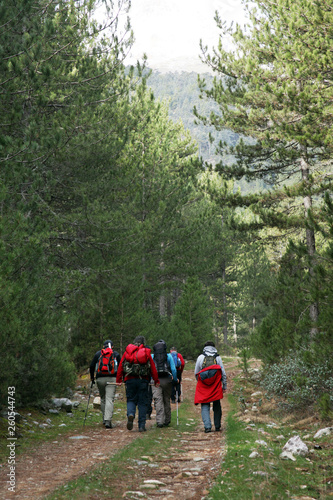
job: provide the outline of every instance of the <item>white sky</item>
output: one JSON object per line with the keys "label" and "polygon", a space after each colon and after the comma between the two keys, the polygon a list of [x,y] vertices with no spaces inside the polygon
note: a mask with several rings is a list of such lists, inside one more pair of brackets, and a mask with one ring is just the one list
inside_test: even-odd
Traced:
{"label": "white sky", "polygon": [[142,58],[143,53],[147,54],[149,67],[162,71],[166,70],[185,71],[207,71],[208,67],[201,63],[199,58],[200,50],[199,43],[201,38],[209,48],[217,46],[219,31],[214,20],[215,10],[219,12],[220,17],[229,24],[233,21],[242,24],[246,21],[245,14],[240,0],[133,0],[129,15],[136,40],[131,52],[128,62],[133,64],[138,59]]}

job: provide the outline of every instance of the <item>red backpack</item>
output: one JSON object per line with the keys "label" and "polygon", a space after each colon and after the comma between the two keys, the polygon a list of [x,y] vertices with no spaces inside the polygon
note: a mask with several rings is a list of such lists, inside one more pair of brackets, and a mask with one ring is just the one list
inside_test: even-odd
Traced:
{"label": "red backpack", "polygon": [[107,348],[101,350],[101,354],[98,361],[97,366],[97,374],[104,375],[115,375],[117,371],[117,362],[114,356],[114,355],[113,351],[111,347],[107,347]]}
{"label": "red backpack", "polygon": [[136,377],[146,377],[151,375],[149,359],[151,350],[143,345],[137,346],[133,344],[129,344],[126,348],[124,355],[125,357],[123,364],[123,369],[126,376],[130,375]]}
{"label": "red backpack", "polygon": [[139,364],[146,364],[149,360],[149,356],[151,351],[148,347],[147,349],[142,343],[139,347],[133,344],[130,344],[126,347],[125,352],[125,359],[130,362],[132,363]]}

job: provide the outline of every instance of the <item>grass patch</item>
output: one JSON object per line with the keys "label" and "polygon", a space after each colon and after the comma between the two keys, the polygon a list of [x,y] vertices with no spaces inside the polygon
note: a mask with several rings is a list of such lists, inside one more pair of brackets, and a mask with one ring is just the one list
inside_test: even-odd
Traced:
{"label": "grass patch", "polygon": [[[272,499],[276,500],[297,498],[304,496],[319,499],[326,499],[333,493],[332,460],[333,436],[326,436],[314,443],[321,448],[315,449],[312,438],[317,429],[311,428],[296,432],[290,425],[284,425],[280,422],[274,426],[270,423],[245,424],[235,416],[238,409],[239,399],[234,395],[228,395],[232,410],[227,417],[226,435],[227,447],[227,453],[222,463],[221,472],[207,498],[211,500],[235,499],[239,500],[260,499]],[[311,453],[306,457],[296,457],[296,462],[279,459],[283,447],[290,437],[297,434],[307,445]],[[259,453],[255,458],[249,458],[252,452]]]}
{"label": "grass patch", "polygon": [[[21,409],[15,423],[16,436],[17,438],[15,452],[17,456],[24,452],[28,451],[43,442],[52,441],[60,437],[79,432],[83,432],[83,426],[87,402],[82,402],[78,408],[73,409],[72,413],[68,414],[63,410],[56,414],[49,413],[48,411],[32,407],[30,408]],[[8,458],[8,423],[7,419],[0,417],[0,463],[6,462]],[[87,417],[85,423],[85,428],[93,428],[101,424],[101,414],[100,410],[94,409],[92,404],[93,398],[91,396]],[[126,403],[122,401],[117,401],[117,411],[120,411],[119,418],[125,418],[126,412]]]}

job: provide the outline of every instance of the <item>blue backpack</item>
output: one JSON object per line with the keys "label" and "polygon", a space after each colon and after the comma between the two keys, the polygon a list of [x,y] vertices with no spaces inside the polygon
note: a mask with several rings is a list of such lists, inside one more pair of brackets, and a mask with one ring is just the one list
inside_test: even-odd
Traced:
{"label": "blue backpack", "polygon": [[179,370],[181,367],[181,361],[179,357],[178,358],[178,353],[175,351],[171,351],[171,354],[173,358],[176,369]]}

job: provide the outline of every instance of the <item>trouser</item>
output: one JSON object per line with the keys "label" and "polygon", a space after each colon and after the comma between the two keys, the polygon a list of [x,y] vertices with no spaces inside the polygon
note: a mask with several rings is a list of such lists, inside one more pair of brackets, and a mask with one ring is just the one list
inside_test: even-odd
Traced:
{"label": "trouser", "polygon": [[148,396],[147,411],[147,415],[150,417],[152,413],[153,408],[152,407],[152,386],[150,383],[148,386]]}
{"label": "trouser", "polygon": [[172,382],[172,388],[171,399],[174,403],[176,400],[176,392],[178,396],[178,402],[180,402],[181,390],[181,384],[182,372],[179,370],[177,370],[177,374],[178,382]]}
{"label": "trouser", "polygon": [[160,425],[166,425],[170,424],[171,420],[171,407],[170,400],[172,388],[172,379],[169,377],[159,377],[160,385],[161,386],[157,387],[153,386],[153,395],[156,412],[156,423]]}
{"label": "trouser", "polygon": [[135,417],[136,411],[136,405],[138,408],[138,424],[139,428],[145,427],[147,410],[148,404],[148,389],[149,381],[145,379],[135,378],[125,381],[126,388],[127,406],[127,416],[132,415]]}
{"label": "trouser", "polygon": [[[210,411],[210,403],[201,403],[201,413],[203,422],[205,429],[211,429],[212,425],[211,426]],[[218,400],[213,402],[214,422],[215,428],[220,428],[221,426],[222,411],[221,404],[220,400]]]}
{"label": "trouser", "polygon": [[114,408],[114,402],[116,390],[116,377],[107,376],[109,377],[98,377],[96,380],[101,400],[101,409],[103,416],[103,421],[111,421],[112,419]]}

